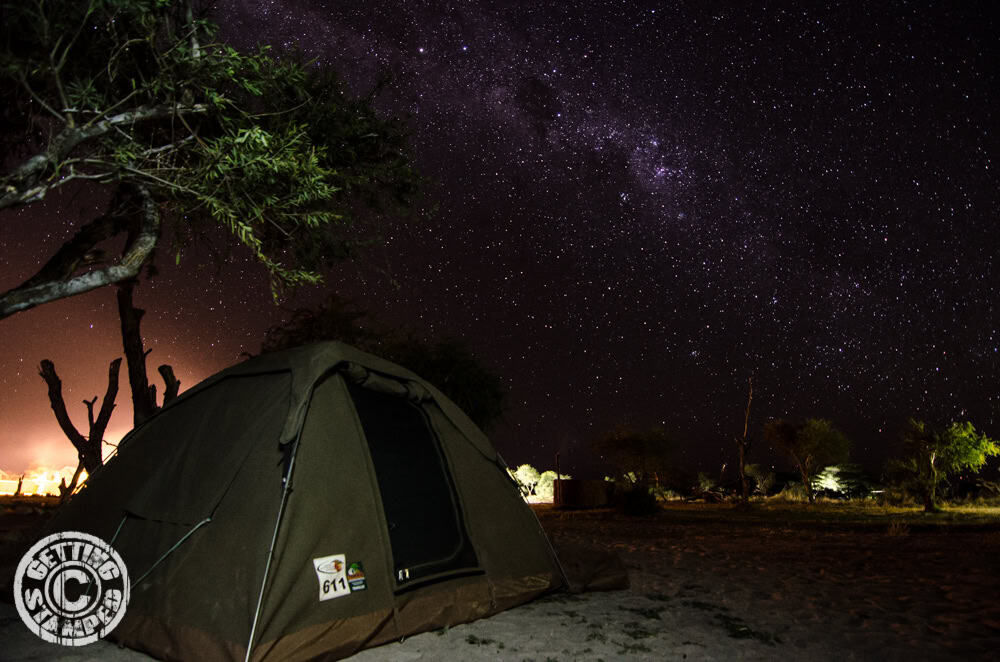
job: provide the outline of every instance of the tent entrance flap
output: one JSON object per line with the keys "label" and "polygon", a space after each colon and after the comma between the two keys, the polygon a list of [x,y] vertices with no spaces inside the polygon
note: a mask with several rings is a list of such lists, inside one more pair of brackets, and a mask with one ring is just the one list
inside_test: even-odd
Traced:
{"label": "tent entrance flap", "polygon": [[450,471],[436,435],[420,406],[406,399],[361,387],[355,384],[347,384],[362,426],[376,475],[390,541],[397,586],[432,577],[444,579],[452,573],[478,569],[478,562],[465,528]]}

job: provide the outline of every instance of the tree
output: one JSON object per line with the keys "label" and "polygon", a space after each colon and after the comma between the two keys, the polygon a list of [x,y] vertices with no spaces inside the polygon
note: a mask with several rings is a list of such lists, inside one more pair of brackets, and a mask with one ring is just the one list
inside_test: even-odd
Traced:
{"label": "tree", "polygon": [[757,464],[747,464],[745,470],[746,475],[754,482],[754,486],[753,491],[761,496],[767,496],[769,492],[775,483],[776,477],[774,471],[769,471]]}
{"label": "tree", "polygon": [[977,431],[971,422],[954,422],[946,427],[935,427],[923,421],[910,419],[902,434],[902,458],[892,463],[892,469],[903,478],[905,483],[917,492],[923,501],[925,512],[937,512],[941,510],[937,502],[937,493],[941,482],[951,475],[964,470],[979,471],[985,463],[987,457],[1000,455],[1000,447],[996,441]]}
{"label": "tree", "polygon": [[268,329],[260,351],[264,353],[324,340],[339,340],[402,365],[437,387],[457,405],[481,428],[488,431],[503,415],[506,391],[500,378],[485,367],[460,340],[452,339],[422,339],[412,330],[386,329],[355,303],[331,293],[326,304],[313,308],[301,308],[292,312],[289,321]]}
{"label": "tree", "polygon": [[769,422],[764,429],[764,437],[774,448],[787,454],[800,474],[810,502],[814,502],[814,493],[812,487],[812,477],[826,466],[846,461],[850,448],[850,442],[846,436],[834,427],[830,421],[823,419],[807,419],[804,423],[794,424],[782,419],[776,419]]}
{"label": "tree", "polygon": [[531,464],[522,464],[517,467],[516,471],[510,473],[518,485],[523,497],[527,497],[535,493],[535,489],[540,479],[540,473]]}
{"label": "tree", "polygon": [[488,370],[462,341],[451,338],[423,340],[411,332],[398,334],[379,345],[378,353],[392,361],[408,368],[438,388],[454,402],[481,429],[488,432],[502,418],[507,392],[499,376]]}
{"label": "tree", "polygon": [[744,424],[742,436],[735,439],[738,451],[738,470],[741,487],[741,496],[743,505],[747,506],[749,502],[750,491],[748,477],[747,466],[746,462],[751,443],[749,435],[749,423],[751,407],[753,395],[753,377],[748,377],[748,395],[744,418]]}
{"label": "tree", "polygon": [[665,480],[671,466],[673,443],[666,431],[660,428],[641,430],[626,426],[622,426],[591,443],[592,449],[604,459],[614,470],[616,480],[643,486],[660,486]]}
{"label": "tree", "polygon": [[[151,351],[145,349],[140,330],[140,324],[145,311],[134,306],[133,301],[134,281],[127,281],[118,285],[117,297],[123,344],[133,404],[133,426],[137,427],[161,408],[157,403],[156,386],[149,384],[146,367],[146,358]],[[165,383],[162,406],[166,405],[178,395],[181,382],[176,378],[170,365],[164,364],[159,366],[158,370]]]}
{"label": "tree", "polygon": [[[189,240],[208,242],[212,227],[221,227],[250,251],[269,272],[275,296],[282,288],[321,281],[321,272],[367,239],[349,224],[364,215],[362,204],[378,210],[407,203],[418,182],[405,153],[406,136],[400,124],[376,117],[370,96],[357,100],[348,98],[334,73],[293,56],[277,58],[266,47],[247,55],[212,40],[217,28],[196,9],[194,0],[82,0],[78,2],[29,0],[2,5],[3,40],[0,44],[0,91],[5,99],[0,125],[8,170],[0,176],[0,210],[29,205],[66,186],[108,202],[106,212],[84,224],[32,277],[0,296],[0,318],[54,300],[134,279],[152,265],[166,221],[174,228],[174,259]],[[120,256],[110,258],[104,251],[114,238],[125,239]]]}
{"label": "tree", "polygon": [[555,495],[555,480],[569,480],[572,476],[565,474],[558,474],[553,470],[546,470],[540,474],[539,479],[535,487],[535,495],[544,501],[553,500]]}
{"label": "tree", "polygon": [[[68,417],[62,395],[61,383],[52,360],[43,359],[40,364],[40,375],[47,384],[49,401],[58,423],[78,452],[78,465],[68,486],[63,479],[59,487],[63,500],[73,493],[83,472],[91,475],[103,462],[103,436],[114,410],[119,384],[120,358],[116,358],[109,365],[108,385],[98,417],[94,418],[93,406],[97,398],[84,402],[88,411],[89,433],[86,437],[79,433]],[[155,385],[148,384],[146,369],[146,357],[151,350],[145,350],[140,331],[140,321],[145,311],[134,307],[132,299],[133,280],[118,285],[118,303],[122,336],[133,402],[133,423],[136,428],[158,410]],[[159,371],[166,384],[163,399],[164,406],[178,395],[180,384],[169,365],[160,365]]]}
{"label": "tree", "polygon": [[98,397],[83,401],[87,408],[89,428],[89,434],[85,437],[76,429],[68,415],[62,393],[62,383],[52,362],[46,359],[41,361],[39,373],[47,385],[50,405],[61,428],[78,452],[78,464],[70,484],[66,486],[64,478],[60,484],[60,495],[64,499],[73,492],[83,471],[92,474],[103,462],[102,446],[104,442],[103,437],[114,408],[118,389],[118,380],[121,358],[112,361],[109,366],[108,386],[97,417],[95,419],[93,407]]}
{"label": "tree", "polygon": [[860,465],[848,463],[843,463],[828,466],[814,476],[812,480],[812,488],[817,491],[834,493],[850,499],[867,497],[871,493],[873,486],[872,482]]}

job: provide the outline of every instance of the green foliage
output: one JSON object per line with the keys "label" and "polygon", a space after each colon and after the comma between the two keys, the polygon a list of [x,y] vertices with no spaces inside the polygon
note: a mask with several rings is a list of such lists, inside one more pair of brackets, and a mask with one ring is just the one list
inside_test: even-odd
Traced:
{"label": "green foliage", "polygon": [[516,471],[507,470],[518,485],[523,497],[527,497],[535,494],[535,488],[540,478],[539,472],[531,464],[522,464],[517,467]]}
{"label": "green foliage", "polygon": [[717,487],[717,481],[706,473],[702,472],[698,472],[696,479],[697,483],[697,489],[704,492],[709,491]]}
{"label": "green foliage", "polygon": [[858,464],[843,463],[826,467],[813,477],[811,486],[814,492],[827,493],[833,494],[843,498],[863,498],[869,495],[873,487],[872,481]]}
{"label": "green foliage", "polygon": [[521,464],[515,470],[507,469],[508,473],[518,486],[522,495],[527,501],[531,496],[541,501],[552,501],[554,497],[554,483],[556,479],[568,480],[572,476],[564,474],[558,474],[550,469],[540,473],[531,464]]}
{"label": "green foliage", "polygon": [[849,454],[850,442],[846,436],[834,427],[830,421],[823,419],[808,419],[800,424],[794,424],[782,419],[776,419],[769,422],[764,429],[764,437],[774,448],[787,454],[801,475],[803,484],[806,488],[810,503],[814,500],[812,485],[813,476],[825,466],[845,461]]}
{"label": "green foliage", "polygon": [[889,475],[899,485],[915,493],[923,499],[925,511],[932,512],[939,510],[937,499],[940,484],[949,476],[961,471],[979,472],[989,456],[1000,455],[1000,445],[985,435],[977,432],[971,422],[954,422],[946,427],[936,427],[921,421],[910,419],[902,435],[902,457],[890,463]]}
{"label": "green foliage", "polygon": [[[726,493],[724,488],[720,486],[717,480],[705,472],[698,472],[694,480],[694,484],[691,488],[691,495],[697,498],[703,499],[707,502],[720,502],[726,499]],[[691,485],[689,480],[688,485]]]}
{"label": "green foliage", "polygon": [[591,447],[614,470],[616,482],[622,482],[626,484],[657,485],[665,481],[671,467],[672,452],[674,444],[664,429],[658,428],[639,430],[623,425],[607,435],[592,442]]}
{"label": "green foliage", "polygon": [[488,430],[502,417],[506,391],[499,377],[487,369],[462,342],[454,339],[426,340],[419,337],[413,331],[384,328],[365,311],[353,302],[331,294],[326,304],[313,308],[302,308],[292,311],[288,321],[268,329],[261,349],[264,353],[326,340],[338,340],[393,361],[411,370],[438,388],[466,413],[481,429]]}
{"label": "green foliage", "polygon": [[546,470],[540,474],[539,479],[535,487],[535,492],[536,496],[545,501],[551,501],[554,497],[554,483],[557,477],[561,480],[568,480],[572,476],[564,474],[558,474],[552,470]]}
{"label": "green foliage", "polygon": [[769,471],[757,464],[747,464],[745,468],[746,474],[753,482],[753,493],[762,496],[767,496],[775,483],[776,478],[774,471]]}
{"label": "green foliage", "polygon": [[[19,198],[22,204],[40,199],[50,190],[73,180],[86,187],[140,186],[150,191],[161,212],[174,221],[178,241],[206,240],[208,225],[223,226],[268,269],[275,290],[320,281],[322,271],[371,239],[351,223],[375,212],[402,210],[415,192],[418,181],[407,156],[406,133],[400,123],[376,116],[370,98],[350,99],[335,74],[294,54],[277,55],[267,48],[244,54],[213,39],[218,27],[203,16],[188,17],[188,3],[171,0],[81,0],[77,2],[29,2],[4,4],[4,38],[0,45],[0,87],[7,105],[3,118],[25,150],[49,155],[36,196]],[[2,178],[9,194],[29,185],[15,173]]]}
{"label": "green foliage", "polygon": [[790,482],[785,484],[782,488],[772,499],[781,502],[786,502],[797,503],[810,501],[811,495],[802,483],[798,482]]}

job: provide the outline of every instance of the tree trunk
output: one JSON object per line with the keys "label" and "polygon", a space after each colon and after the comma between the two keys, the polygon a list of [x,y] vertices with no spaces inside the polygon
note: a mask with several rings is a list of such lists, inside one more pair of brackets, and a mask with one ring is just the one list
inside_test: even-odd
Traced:
{"label": "tree trunk", "polygon": [[65,482],[65,478],[61,479],[59,486],[60,496],[60,503],[65,502],[74,492],[77,486],[79,478],[84,469],[83,464],[79,462],[69,486]]}
{"label": "tree trunk", "polygon": [[133,279],[138,275],[142,266],[151,260],[157,242],[160,229],[159,210],[149,191],[137,186],[137,194],[141,207],[138,229],[129,239],[125,251],[115,264],[72,276],[103,234],[118,227],[111,227],[101,219],[91,222],[74,239],[67,243],[67,252],[55,257],[43,267],[40,272],[18,287],[0,294],[0,319],[44,303],[84,293],[99,287]]}
{"label": "tree trunk", "polygon": [[48,385],[48,395],[51,407],[61,428],[77,450],[80,464],[90,475],[102,464],[102,448],[103,436],[113,411],[118,389],[118,379],[121,359],[117,358],[109,364],[108,385],[98,417],[93,417],[93,406],[97,398],[84,402],[88,408],[89,436],[85,437],[77,430],[69,418],[61,391],[61,382],[51,361],[47,359],[41,360],[39,373]]}
{"label": "tree trunk", "polygon": [[117,296],[123,346],[126,359],[133,406],[133,426],[137,427],[156,412],[155,392],[149,384],[146,369],[146,356],[140,330],[140,323],[145,311],[134,307],[133,302],[133,291],[136,281],[127,281],[119,286]]}
{"label": "tree trunk", "polygon": [[165,364],[158,367],[158,371],[164,380],[166,387],[164,391],[162,406],[166,406],[178,395],[181,382],[176,378],[170,365]]}
{"label": "tree trunk", "polygon": [[742,501],[744,506],[749,505],[749,490],[748,479],[746,473],[746,456],[749,450],[750,442],[748,435],[748,429],[751,406],[753,394],[753,376],[748,379],[748,387],[749,385],[747,404],[745,414],[743,435],[741,439],[737,439],[737,443],[739,456],[738,458],[739,462],[738,469],[741,483]]}
{"label": "tree trunk", "polygon": [[807,469],[805,463],[797,461],[797,465],[799,469],[803,484],[807,492],[808,500],[810,504],[814,503],[815,496],[811,484],[811,475]]}
{"label": "tree trunk", "polygon": [[[133,426],[137,427],[159,410],[156,399],[156,386],[149,384],[146,366],[146,357],[153,350],[145,350],[140,329],[140,323],[145,311],[134,306],[133,301],[133,292],[136,282],[128,281],[119,285],[117,296],[124,353],[126,358],[133,405]],[[177,396],[181,382],[176,379],[171,366],[165,364],[159,366],[158,370],[165,382],[163,405],[167,404]]]}
{"label": "tree trunk", "polygon": [[924,509],[925,512],[940,512],[940,508],[936,502],[936,489],[939,481],[938,472],[935,465],[936,453],[932,452],[929,459],[929,467],[930,471],[928,484],[925,490]]}

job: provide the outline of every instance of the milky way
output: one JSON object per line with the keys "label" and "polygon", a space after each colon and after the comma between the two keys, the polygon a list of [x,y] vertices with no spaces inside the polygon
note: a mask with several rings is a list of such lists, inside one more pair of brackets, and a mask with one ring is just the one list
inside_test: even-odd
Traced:
{"label": "milky way", "polygon": [[[714,471],[733,454],[732,437],[741,431],[747,376],[755,375],[754,423],[778,416],[830,418],[855,440],[855,458],[874,467],[882,460],[906,417],[967,418],[994,435],[1000,434],[1000,341],[996,295],[998,185],[995,173],[997,26],[987,2],[937,6],[904,2],[797,7],[791,2],[732,8],[701,3],[489,3],[364,3],[353,10],[338,2],[222,0],[217,17],[224,38],[243,48],[262,40],[279,48],[296,47],[341,72],[350,90],[366,95],[383,74],[392,77],[375,102],[382,112],[408,119],[416,165],[430,181],[415,222],[384,221],[385,246],[332,275],[329,286],[388,321],[462,339],[498,373],[512,392],[506,421],[492,435],[508,461],[553,466],[556,450],[570,469],[586,471],[585,442],[620,423],[664,426],[678,437],[681,464]],[[253,267],[237,255],[222,274],[184,283],[184,265],[144,287],[148,342],[197,379],[258,348],[262,330],[282,317],[269,303],[262,275],[254,271],[235,285],[224,278]],[[31,356],[11,345],[0,356],[5,388],[31,393],[46,416],[42,383],[31,368],[16,382],[9,369],[20,359],[37,365],[39,348]],[[0,333],[26,334],[27,321],[4,320]],[[79,323],[84,304],[54,304]],[[19,426],[5,411],[2,437]],[[301,293],[296,304],[321,299],[320,293]]]}

